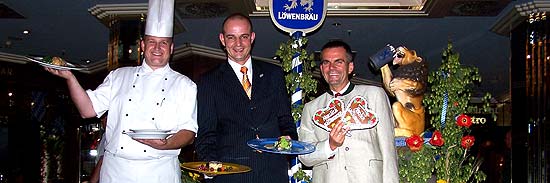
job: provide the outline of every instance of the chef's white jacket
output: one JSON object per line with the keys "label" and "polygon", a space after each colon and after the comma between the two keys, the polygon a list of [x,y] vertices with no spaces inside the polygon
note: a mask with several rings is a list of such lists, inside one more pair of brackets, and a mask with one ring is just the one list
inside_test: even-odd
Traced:
{"label": "chef's white jacket", "polygon": [[100,177],[102,183],[111,182],[145,182],[149,183],[156,182],[168,183],[181,181],[178,157],[180,150],[158,150],[134,140],[124,133],[132,129],[162,129],[174,132],[185,129],[196,133],[198,127],[196,119],[196,85],[187,77],[172,70],[168,65],[153,71],[144,61],[141,66],[120,68],[110,72],[103,82],[94,90],[86,91],[92,102],[98,117],[109,110],[105,134],[106,144],[104,161]]}

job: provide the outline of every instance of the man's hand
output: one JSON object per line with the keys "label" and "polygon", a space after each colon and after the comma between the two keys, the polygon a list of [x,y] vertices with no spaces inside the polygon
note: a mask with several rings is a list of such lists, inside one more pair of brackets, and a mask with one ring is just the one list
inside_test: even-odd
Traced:
{"label": "man's hand", "polygon": [[68,70],[62,70],[46,67],[44,67],[44,71],[45,70],[57,76],[64,78],[68,80],[69,79],[74,78],[74,76],[72,72]]}
{"label": "man's hand", "polygon": [[139,142],[147,145],[152,147],[153,148],[160,150],[162,150],[166,149],[165,146],[167,143],[167,139],[133,139]]}
{"label": "man's hand", "polygon": [[181,148],[185,146],[193,143],[195,135],[195,133],[191,131],[187,130],[181,130],[166,139],[133,139],[135,140],[151,147],[160,150],[172,150]]}
{"label": "man's hand", "polygon": [[342,146],[343,143],[346,135],[349,130],[349,126],[345,126],[344,128],[344,123],[341,121],[336,124],[336,125],[331,131],[329,134],[329,144],[332,151],[333,149],[333,151],[338,147]]}

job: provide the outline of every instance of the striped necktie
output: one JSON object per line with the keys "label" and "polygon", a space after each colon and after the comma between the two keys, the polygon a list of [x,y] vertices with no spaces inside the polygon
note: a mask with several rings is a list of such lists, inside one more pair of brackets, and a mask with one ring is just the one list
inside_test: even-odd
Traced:
{"label": "striped necktie", "polygon": [[241,84],[243,85],[243,88],[249,98],[251,97],[251,84],[248,78],[247,72],[248,70],[248,68],[244,66],[242,66],[240,70],[243,75],[243,79]]}

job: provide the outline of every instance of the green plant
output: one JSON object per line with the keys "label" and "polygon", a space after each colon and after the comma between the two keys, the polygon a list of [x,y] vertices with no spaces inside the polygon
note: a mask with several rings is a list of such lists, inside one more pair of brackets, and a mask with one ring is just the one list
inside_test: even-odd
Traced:
{"label": "green plant", "polygon": [[[286,83],[287,91],[291,96],[298,86],[302,89],[302,97],[301,95],[304,104],[306,102],[303,100],[311,94],[315,93],[317,88],[317,80],[314,79],[312,73],[313,69],[316,65],[313,58],[314,58],[313,54],[308,55],[307,50],[302,47],[307,44],[307,38],[301,38],[299,39],[290,39],[285,43],[281,43],[278,50],[277,49],[276,54],[282,61],[282,66],[283,70],[286,74],[285,79]],[[303,107],[303,104],[297,105],[292,105],[292,114],[295,122],[299,121],[300,119]],[[295,55],[298,55],[297,58],[302,64],[302,73],[297,73],[292,71],[293,67],[293,60]]]}
{"label": "green plant", "polygon": [[311,181],[311,177],[304,172],[302,168],[301,168],[293,175],[294,177],[297,181],[297,182],[302,183],[310,183]]}
{"label": "green plant", "polygon": [[[476,82],[480,82],[481,78],[476,67],[461,66],[459,59],[459,54],[454,52],[450,42],[442,54],[442,62],[439,69],[430,73],[428,80],[430,89],[423,101],[428,111],[430,117],[430,123],[433,127],[433,134],[430,139],[429,143],[425,143],[423,138],[418,135],[407,138],[407,145],[410,149],[401,149],[399,153],[400,163],[400,175],[402,181],[411,182],[425,182],[433,176],[435,176],[438,183],[447,182],[451,183],[479,182],[485,180],[486,176],[483,172],[478,170],[481,162],[469,153],[470,148],[475,143],[475,138],[470,133],[471,118],[464,114],[467,110],[471,96],[472,85]],[[490,95],[487,94],[483,97],[484,101],[484,111],[488,112]]]}

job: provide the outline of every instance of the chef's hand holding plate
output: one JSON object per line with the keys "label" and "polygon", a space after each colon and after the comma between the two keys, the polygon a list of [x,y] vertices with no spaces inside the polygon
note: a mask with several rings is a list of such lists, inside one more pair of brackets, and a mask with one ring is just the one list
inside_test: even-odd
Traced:
{"label": "chef's hand holding plate", "polygon": [[64,78],[68,80],[75,77],[71,71],[69,70],[62,70],[48,67],[44,66],[43,66],[45,70],[57,76]]}
{"label": "chef's hand holding plate", "polygon": [[348,125],[344,126],[344,123],[341,121],[336,124],[336,126],[330,131],[329,136],[329,145],[332,151],[333,150],[334,150],[342,145],[348,132],[350,128]]}
{"label": "chef's hand holding plate", "polygon": [[133,139],[139,142],[152,147],[156,149],[161,150],[166,149],[165,145],[167,144],[167,139]]}

